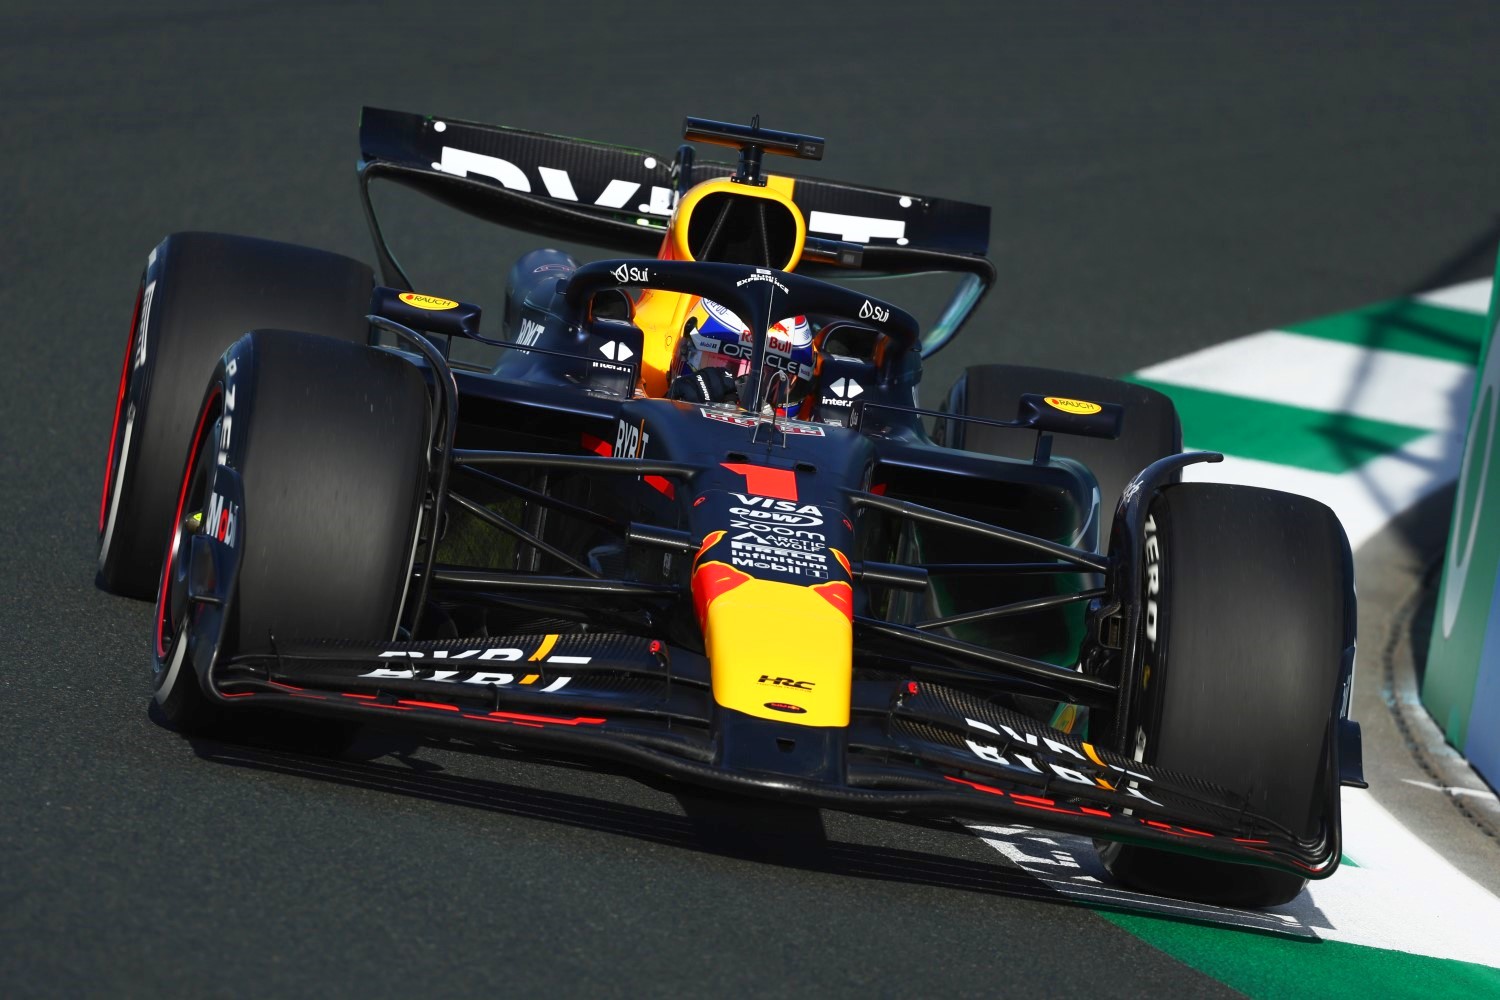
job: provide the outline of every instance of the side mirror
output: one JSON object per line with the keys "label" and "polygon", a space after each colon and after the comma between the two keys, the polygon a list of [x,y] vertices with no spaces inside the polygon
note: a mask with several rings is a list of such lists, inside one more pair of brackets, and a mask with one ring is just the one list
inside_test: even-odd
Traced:
{"label": "side mirror", "polygon": [[1068,434],[1109,439],[1120,437],[1124,415],[1124,407],[1118,404],[1104,403],[1065,397],[1026,393],[1019,398],[1018,419],[1020,426],[1044,432]]}
{"label": "side mirror", "polygon": [[413,329],[442,336],[472,338],[478,337],[481,314],[480,306],[431,295],[378,286],[373,291],[371,312]]}

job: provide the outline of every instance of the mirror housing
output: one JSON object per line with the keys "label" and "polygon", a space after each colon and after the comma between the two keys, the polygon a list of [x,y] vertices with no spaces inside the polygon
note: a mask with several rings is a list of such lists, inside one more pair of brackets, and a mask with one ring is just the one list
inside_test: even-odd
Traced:
{"label": "mirror housing", "polygon": [[1118,404],[1096,402],[1065,397],[1027,393],[1021,395],[1018,408],[1018,420],[1020,426],[1044,432],[1069,434],[1106,439],[1117,439],[1121,433],[1125,408]]}
{"label": "mirror housing", "polygon": [[373,290],[371,312],[413,329],[448,337],[478,338],[482,311],[479,306],[450,299],[383,286],[378,286]]}

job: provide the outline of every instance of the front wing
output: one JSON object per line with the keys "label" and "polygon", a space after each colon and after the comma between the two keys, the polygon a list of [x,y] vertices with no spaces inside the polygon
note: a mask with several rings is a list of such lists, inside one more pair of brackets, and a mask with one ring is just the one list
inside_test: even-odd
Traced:
{"label": "front wing", "polygon": [[[698,654],[639,636],[591,634],[517,636],[379,645],[342,641],[302,641],[278,645],[274,654],[241,656],[214,665],[206,686],[215,698],[416,728],[434,734],[465,735],[519,746],[608,758],[696,784],[805,804],[858,811],[941,814],[957,818],[999,818],[1204,856],[1271,867],[1314,879],[1332,875],[1340,856],[1336,783],[1324,828],[1307,838],[1252,813],[1238,796],[1203,780],[1145,765],[955,689],[882,672],[855,675],[849,727],[830,730],[751,719],[713,704],[707,661]],[[734,755],[724,753],[728,738],[736,742]]]}

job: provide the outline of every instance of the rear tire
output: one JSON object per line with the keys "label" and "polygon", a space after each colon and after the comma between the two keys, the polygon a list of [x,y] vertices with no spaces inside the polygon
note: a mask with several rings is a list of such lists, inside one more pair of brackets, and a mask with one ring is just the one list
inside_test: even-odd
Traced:
{"label": "rear tire", "polygon": [[[246,740],[247,734],[225,724],[230,716],[256,721],[260,739],[271,729],[300,747],[316,741],[309,734],[352,736],[355,726],[333,722],[235,712],[201,688],[199,670],[236,654],[271,652],[274,642],[295,638],[382,640],[392,638],[410,577],[413,543],[427,477],[429,397],[419,369],[391,352],[302,333],[259,330],[234,343],[215,371],[193,434],[198,445],[180,477],[177,523],[167,547],[157,607],[156,698],[168,720],[182,730]],[[194,512],[224,511],[202,520],[210,545],[227,546],[239,569],[227,612],[186,599]],[[341,740],[323,740],[325,752]]]}
{"label": "rear tire", "polygon": [[368,341],[368,313],[374,281],[370,268],[357,261],[327,252],[277,242],[223,234],[189,232],[169,235],[151,254],[137,296],[115,408],[99,520],[98,580],[107,591],[150,600],[160,575],[163,542],[168,536],[175,494],[204,387],[220,355],[245,332],[256,327],[285,326],[360,344]]}
{"label": "rear tire", "polygon": [[[1160,458],[1182,452],[1181,426],[1171,399],[1153,389],[1113,379],[1066,371],[1001,364],[969,366],[950,390],[945,408],[954,414],[1000,420],[1015,420],[1021,394],[1030,393],[1060,396],[1121,405],[1126,408],[1121,437],[1111,440],[1057,434],[1052,454],[1079,461],[1093,473],[1100,488],[1100,548],[1107,546],[1111,520],[1121,492],[1141,469]],[[1009,458],[1031,459],[1038,438],[1035,431],[938,420],[936,440],[951,447]]]}
{"label": "rear tire", "polygon": [[[1131,721],[1137,760],[1213,782],[1247,798],[1248,808],[1308,838],[1319,831],[1338,770],[1326,756],[1340,707],[1343,654],[1354,638],[1352,567],[1346,535],[1332,510],[1310,498],[1253,487],[1196,483],[1165,487],[1152,502],[1146,544],[1148,604],[1143,675]],[[1266,868],[1208,860],[1133,845],[1109,844],[1099,847],[1106,868],[1121,881],[1148,892],[1224,905],[1263,907],[1287,903],[1301,891],[1306,879]]]}

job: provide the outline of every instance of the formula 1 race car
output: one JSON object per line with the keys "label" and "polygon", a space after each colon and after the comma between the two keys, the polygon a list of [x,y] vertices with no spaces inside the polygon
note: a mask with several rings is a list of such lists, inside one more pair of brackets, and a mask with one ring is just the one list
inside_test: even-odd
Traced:
{"label": "formula 1 race car", "polygon": [[[1220,456],[1185,452],[1171,400],[1143,386],[1079,374],[998,364],[970,366],[934,410],[916,402],[923,359],[949,342],[993,283],[987,207],[763,170],[764,154],[821,160],[819,137],[689,118],[686,139],[739,150],[736,164],[696,161],[690,144],[666,161],[647,152],[507,128],[366,108],[361,123],[360,186],[381,270],[319,250],[230,235],[173,233],[149,254],[130,327],[99,511],[101,586],[154,601],[155,698],[168,721],[188,734],[317,731],[335,745],[363,722],[604,759],[724,791],[854,811],[1013,820],[1092,835],[1114,876],[1146,891],[1243,906],[1283,903],[1340,863],[1340,784],[1362,784],[1358,725],[1348,719],[1356,619],[1349,544],[1333,512],[1308,498],[1249,487],[1179,482],[1181,468]],[[556,249],[530,251],[512,266],[498,334],[481,334],[481,308],[411,282],[386,243],[369,194],[382,178],[523,234],[599,247],[618,256],[585,264]],[[945,310],[925,329],[904,309],[859,290],[858,278],[942,273],[956,286]],[[493,352],[494,362],[463,361],[463,344]]]}

